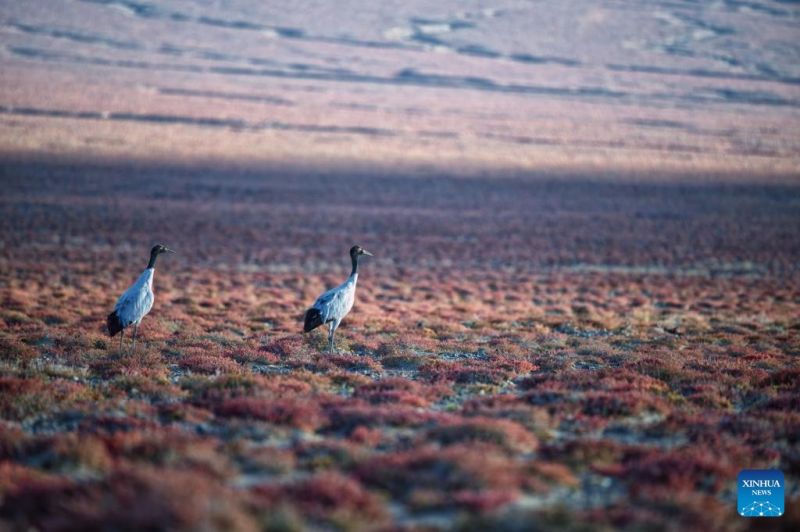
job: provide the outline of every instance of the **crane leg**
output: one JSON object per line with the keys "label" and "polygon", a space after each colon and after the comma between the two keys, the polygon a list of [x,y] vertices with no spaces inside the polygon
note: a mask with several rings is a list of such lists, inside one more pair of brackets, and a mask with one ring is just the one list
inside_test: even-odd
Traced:
{"label": "crane leg", "polygon": [[119,350],[121,353],[123,345],[124,329],[120,332]]}
{"label": "crane leg", "polygon": [[335,323],[331,322],[329,326],[329,333],[328,337],[329,341],[329,353],[335,353],[335,344],[334,339],[335,327]]}
{"label": "crane leg", "polygon": [[136,342],[136,338],[138,329],[138,324],[135,324],[134,327],[133,336],[133,340],[132,353],[135,353]]}

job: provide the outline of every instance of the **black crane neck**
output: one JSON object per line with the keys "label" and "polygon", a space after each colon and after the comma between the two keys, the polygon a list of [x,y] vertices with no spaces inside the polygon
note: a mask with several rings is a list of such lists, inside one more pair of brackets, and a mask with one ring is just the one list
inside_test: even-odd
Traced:
{"label": "black crane neck", "polygon": [[147,268],[150,269],[154,269],[156,264],[157,259],[159,255],[160,254],[156,252],[152,252],[150,256],[150,257]]}
{"label": "black crane neck", "polygon": [[351,276],[357,274],[358,264],[358,256],[352,253],[351,257],[352,267]]}

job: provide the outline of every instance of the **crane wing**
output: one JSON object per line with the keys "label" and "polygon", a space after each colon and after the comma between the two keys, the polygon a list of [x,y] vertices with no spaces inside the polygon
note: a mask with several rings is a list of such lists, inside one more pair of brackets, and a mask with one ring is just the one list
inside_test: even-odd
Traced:
{"label": "crane wing", "polygon": [[313,307],[319,310],[321,315],[322,321],[324,323],[335,316],[338,301],[342,298],[342,292],[341,287],[337,287],[326,292],[319,297],[314,303]]}
{"label": "crane wing", "polygon": [[149,279],[143,275],[121,295],[116,304],[114,310],[122,326],[126,327],[133,323],[138,323],[152,308],[154,297],[149,285]]}
{"label": "crane wing", "polygon": [[338,326],[342,319],[348,314],[354,303],[356,276],[352,276],[346,282],[339,286],[327,291],[317,298],[313,305],[306,312],[304,316],[304,331],[308,332],[321,325],[330,322],[334,322],[334,328]]}

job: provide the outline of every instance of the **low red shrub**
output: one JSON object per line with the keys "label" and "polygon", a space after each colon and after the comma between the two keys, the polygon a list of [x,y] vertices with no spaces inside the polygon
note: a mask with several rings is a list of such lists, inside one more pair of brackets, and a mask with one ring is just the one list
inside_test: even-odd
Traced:
{"label": "low red shrub", "polygon": [[422,436],[422,441],[436,441],[443,445],[464,444],[479,442],[496,445],[510,452],[525,453],[535,451],[538,445],[538,440],[522,426],[512,421],[480,417],[463,420],[449,419],[430,429]]}
{"label": "low red shrub", "polygon": [[388,515],[379,498],[369,492],[354,478],[337,473],[324,472],[294,483],[276,485],[258,486],[253,490],[257,497],[271,506],[288,503],[313,520],[340,523],[350,523],[351,527],[359,523],[359,527],[367,526],[371,528],[386,522]]}
{"label": "low red shrub", "polygon": [[320,427],[325,421],[325,417],[319,405],[311,399],[269,399],[254,397],[235,397],[224,401],[215,408],[216,415],[224,417],[238,417],[259,420],[278,425],[288,426],[309,431],[313,431]]}

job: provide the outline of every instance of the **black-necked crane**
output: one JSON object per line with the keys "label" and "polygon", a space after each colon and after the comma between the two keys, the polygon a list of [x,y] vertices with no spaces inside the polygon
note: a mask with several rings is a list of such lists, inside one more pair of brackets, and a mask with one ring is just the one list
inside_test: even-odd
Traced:
{"label": "black-necked crane", "polygon": [[371,256],[373,255],[359,246],[353,246],[350,250],[352,269],[350,276],[343,284],[324,293],[316,300],[312,307],[306,311],[304,319],[304,332],[308,332],[323,324],[328,324],[329,328],[328,337],[328,347],[330,352],[335,352],[334,334],[340,323],[353,307],[358,276],[358,258],[364,255]]}
{"label": "black-necked crane", "polygon": [[142,320],[149,312],[153,306],[154,296],[152,287],[155,265],[159,255],[166,252],[174,253],[174,251],[161,244],[157,244],[151,249],[149,262],[147,267],[134,283],[121,295],[116,304],[113,312],[107,316],[107,326],[111,338],[120,332],[120,351],[122,346],[125,329],[133,324],[133,341],[132,352],[135,351],[136,338],[138,327]]}

